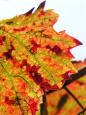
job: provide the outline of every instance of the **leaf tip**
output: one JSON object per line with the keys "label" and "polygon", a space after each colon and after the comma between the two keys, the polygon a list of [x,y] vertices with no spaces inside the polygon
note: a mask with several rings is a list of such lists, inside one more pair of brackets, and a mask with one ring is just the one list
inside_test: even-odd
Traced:
{"label": "leaf tip", "polygon": [[40,4],[37,9],[37,10],[41,8],[44,8],[45,6],[46,1],[44,1],[41,3]]}
{"label": "leaf tip", "polygon": [[30,13],[31,15],[35,7],[33,7],[33,8],[29,10],[29,11],[24,14],[24,15],[28,16]]}

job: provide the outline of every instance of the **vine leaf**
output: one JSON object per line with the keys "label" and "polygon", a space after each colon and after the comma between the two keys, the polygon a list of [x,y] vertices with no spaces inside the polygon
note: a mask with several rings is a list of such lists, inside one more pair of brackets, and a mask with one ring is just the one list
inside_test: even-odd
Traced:
{"label": "vine leaf", "polygon": [[72,60],[73,56],[70,51],[70,49],[76,46],[81,45],[81,42],[80,42],[71,36],[67,34],[66,33],[65,31],[57,32],[52,27],[57,20],[59,16],[59,15],[55,13],[51,10],[44,10],[45,2],[45,1],[39,5],[38,9],[34,12],[33,11],[33,7],[31,10],[24,14],[17,16],[13,17],[12,19],[8,19],[0,21],[0,110],[1,114],[6,114],[13,115],[20,114],[18,115],[32,113],[30,114],[35,115],[39,107],[38,107],[41,102],[42,104],[42,97],[44,89],[46,91],[60,88],[67,78],[68,80],[69,78],[69,74],[77,72],[72,63],[71,62],[71,58]]}

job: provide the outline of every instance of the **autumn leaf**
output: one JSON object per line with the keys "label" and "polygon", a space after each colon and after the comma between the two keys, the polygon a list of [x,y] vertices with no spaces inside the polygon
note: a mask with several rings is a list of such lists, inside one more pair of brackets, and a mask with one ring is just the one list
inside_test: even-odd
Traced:
{"label": "autumn leaf", "polygon": [[29,115],[35,115],[37,110],[39,109],[39,106],[41,102],[42,104],[42,99],[43,91],[46,91],[61,88],[66,79],[65,75],[69,75],[67,74],[72,73],[78,72],[77,71],[74,67],[71,61],[73,57],[73,56],[70,51],[70,49],[76,46],[81,45],[81,42],[80,42],[71,36],[66,33],[65,31],[57,32],[53,29],[53,26],[57,20],[59,16],[59,15],[55,13],[51,10],[44,10],[45,1],[39,5],[39,6],[35,12],[33,12],[34,8],[24,14],[17,16],[13,17],[12,19],[8,19],[0,21],[0,114],[16,115],[20,115],[24,114],[27,115],[29,112]]}

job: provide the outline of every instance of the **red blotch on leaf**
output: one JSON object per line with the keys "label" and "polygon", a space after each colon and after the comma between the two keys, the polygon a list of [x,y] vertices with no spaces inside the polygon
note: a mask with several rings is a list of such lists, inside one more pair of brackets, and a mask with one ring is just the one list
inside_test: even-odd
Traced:
{"label": "red blotch on leaf", "polygon": [[21,66],[21,65],[13,56],[12,61],[15,66],[16,67],[20,68]]}
{"label": "red blotch on leaf", "polygon": [[56,53],[57,54],[61,52],[61,49],[57,46],[55,45],[52,49],[52,51]]}
{"label": "red blotch on leaf", "polygon": [[5,58],[8,59],[12,59],[12,55],[11,55],[13,50],[15,50],[14,46],[11,44],[10,47],[11,47],[8,51],[3,53],[3,56],[7,57]]}
{"label": "red blotch on leaf", "polygon": [[36,73],[30,73],[30,74],[33,79],[37,84],[41,84],[43,79],[42,78],[40,74]]}
{"label": "red blotch on leaf", "polygon": [[37,103],[34,99],[30,99],[29,101],[29,105],[32,113],[32,115],[35,115],[37,110]]}
{"label": "red blotch on leaf", "polygon": [[29,72],[31,67],[30,64],[28,64],[26,59],[24,59],[21,64],[21,67],[26,66],[26,72],[28,73]]}
{"label": "red blotch on leaf", "polygon": [[17,103],[16,102],[16,100],[10,99],[8,98],[10,97],[5,96],[5,103],[9,105]]}
{"label": "red blotch on leaf", "polygon": [[30,72],[32,72],[37,73],[37,72],[39,68],[39,66],[33,65],[30,70]]}
{"label": "red blotch on leaf", "polygon": [[31,50],[32,54],[33,53],[37,52],[37,49],[41,47],[41,45],[36,43],[34,40],[31,40],[32,47]]}
{"label": "red blotch on leaf", "polygon": [[43,80],[41,76],[38,72],[39,66],[37,66],[33,65],[30,70],[29,72],[31,77],[32,79],[33,77],[33,79],[37,84],[41,84],[42,80]]}
{"label": "red blotch on leaf", "polygon": [[0,36],[0,45],[3,45],[4,39],[5,41],[5,36]]}
{"label": "red blotch on leaf", "polygon": [[58,88],[58,86],[56,85],[51,86],[48,82],[43,82],[41,83],[41,87],[44,91],[48,92],[46,91],[53,90],[57,90]]}
{"label": "red blotch on leaf", "polygon": [[45,15],[45,12],[42,10],[38,16],[40,17]]}
{"label": "red blotch on leaf", "polygon": [[23,59],[21,65],[23,66],[27,65],[27,60],[25,59]]}
{"label": "red blotch on leaf", "polygon": [[5,55],[6,59],[12,59],[11,53],[12,51],[10,49],[6,52],[4,52],[4,57]]}
{"label": "red blotch on leaf", "polygon": [[57,46],[56,45],[52,48],[48,45],[47,44],[46,48],[56,53],[57,54],[59,54],[62,50]]}
{"label": "red blotch on leaf", "polygon": [[13,31],[15,32],[19,32],[24,31],[28,28],[26,27],[21,27],[17,28],[14,28]]}

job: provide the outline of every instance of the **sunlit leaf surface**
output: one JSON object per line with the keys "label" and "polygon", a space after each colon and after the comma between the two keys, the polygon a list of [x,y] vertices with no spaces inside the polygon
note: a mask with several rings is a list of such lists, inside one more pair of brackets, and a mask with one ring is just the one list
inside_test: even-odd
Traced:
{"label": "sunlit leaf surface", "polygon": [[71,62],[71,61],[73,57],[70,51],[70,49],[81,44],[79,41],[69,35],[64,31],[58,32],[56,32],[53,28],[54,23],[56,22],[59,16],[59,15],[55,13],[51,10],[46,10],[45,12],[44,8],[45,2],[44,2],[39,5],[38,9],[34,12],[33,13],[34,8],[31,9],[31,10],[24,14],[17,16],[13,17],[12,19],[8,19],[0,21],[0,115],[35,115],[37,110],[39,109],[39,104],[42,103],[42,99],[43,91],[46,91],[60,88],[65,81],[66,80],[66,76],[70,73],[74,73],[77,71],[76,70]]}

